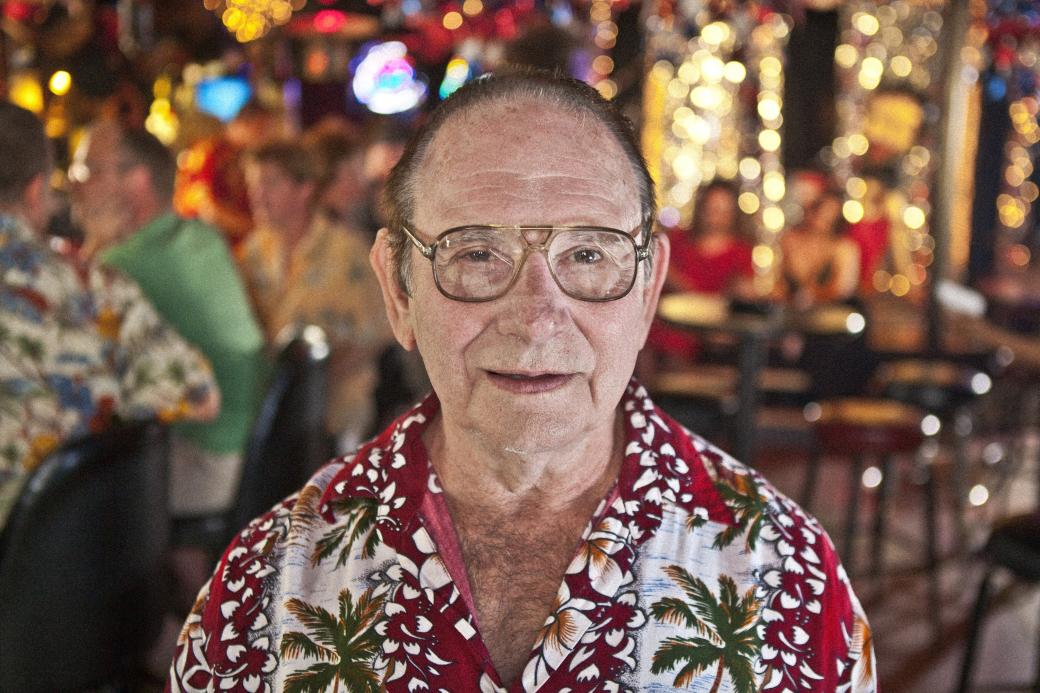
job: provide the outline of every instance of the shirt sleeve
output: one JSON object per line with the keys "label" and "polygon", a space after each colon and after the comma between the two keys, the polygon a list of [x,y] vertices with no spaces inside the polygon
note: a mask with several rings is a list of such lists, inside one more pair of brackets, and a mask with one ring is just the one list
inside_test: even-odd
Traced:
{"label": "shirt sleeve", "polygon": [[156,417],[166,422],[198,417],[217,386],[210,364],[201,353],[161,320],[135,283],[115,271],[92,267],[89,277],[92,292],[98,298],[97,317],[99,332],[112,343],[108,357],[119,379],[122,396],[118,413],[126,418],[139,419]]}

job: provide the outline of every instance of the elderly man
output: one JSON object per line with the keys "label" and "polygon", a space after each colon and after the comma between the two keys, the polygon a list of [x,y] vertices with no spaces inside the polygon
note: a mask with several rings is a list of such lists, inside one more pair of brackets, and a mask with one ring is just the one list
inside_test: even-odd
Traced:
{"label": "elderly man", "polygon": [[42,125],[32,113],[5,101],[0,103],[0,233],[0,441],[0,524],[1,528],[26,479],[46,455],[66,441],[100,431],[121,419],[213,419],[221,400],[207,360],[160,319],[137,285],[121,275],[90,264],[81,264],[51,250],[43,230],[50,213],[48,180],[51,172],[51,155]]}
{"label": "elderly man", "polygon": [[435,393],[355,454],[324,467],[301,491],[239,534],[186,624],[171,673],[171,689],[292,690],[605,691],[683,688],[728,691],[871,691],[875,689],[868,627],[828,539],[818,524],[753,472],[683,429],[654,406],[630,375],[654,314],[668,259],[668,240],[650,234],[654,208],[649,175],[624,120],[588,86],[538,73],[520,73],[479,79],[448,99],[415,136],[389,183],[390,227],[380,232],[371,254],[397,340],[422,353]]}

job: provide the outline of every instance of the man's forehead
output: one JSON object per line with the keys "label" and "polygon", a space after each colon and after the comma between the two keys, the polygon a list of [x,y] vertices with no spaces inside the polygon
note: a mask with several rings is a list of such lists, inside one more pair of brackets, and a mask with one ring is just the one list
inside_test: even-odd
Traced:
{"label": "man's forehead", "polygon": [[614,196],[621,187],[623,196],[638,201],[638,187],[632,165],[614,136],[598,118],[579,110],[569,109],[547,102],[528,99],[505,101],[471,107],[439,129],[419,166],[416,181],[418,195],[438,198],[438,193],[463,188],[490,190],[500,188],[505,194],[594,196],[605,194],[607,187]]}

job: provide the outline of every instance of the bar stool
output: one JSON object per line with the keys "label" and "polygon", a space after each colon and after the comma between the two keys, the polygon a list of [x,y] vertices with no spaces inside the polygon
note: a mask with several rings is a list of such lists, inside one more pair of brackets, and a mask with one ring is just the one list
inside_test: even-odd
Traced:
{"label": "bar stool", "polygon": [[[983,552],[988,564],[979,587],[962,664],[958,693],[968,693],[978,640],[988,603],[992,576],[996,568],[1002,568],[1012,573],[1016,578],[1033,583],[1040,583],[1040,511],[1009,518],[997,524],[993,530]],[[1040,668],[1033,689],[1040,690]]]}
{"label": "bar stool", "polygon": [[[850,460],[849,493],[842,551],[846,571],[852,576],[855,559],[854,544],[858,524],[860,488],[865,461],[869,458],[879,460],[881,474],[872,529],[872,554],[871,575],[879,579],[883,573],[888,498],[892,476],[892,461],[896,456],[916,454],[925,440],[923,425],[926,413],[917,407],[893,400],[862,397],[846,397],[811,404],[806,407],[806,417],[812,425],[815,441],[815,449],[809,460],[801,501],[804,509],[809,510],[815,495],[821,458],[825,455]],[[931,470],[927,468],[924,487],[925,502],[926,566],[929,572],[929,599],[938,633],[940,597],[938,567],[936,499],[935,485]]]}
{"label": "bar stool", "polygon": [[873,388],[886,397],[914,405],[937,417],[944,428],[952,431],[954,461],[953,490],[956,501],[955,517],[959,544],[963,545],[967,534],[963,510],[967,495],[969,467],[968,452],[968,440],[975,427],[976,418],[972,410],[973,403],[992,389],[992,379],[988,373],[970,366],[947,359],[899,359],[882,364],[875,375]]}

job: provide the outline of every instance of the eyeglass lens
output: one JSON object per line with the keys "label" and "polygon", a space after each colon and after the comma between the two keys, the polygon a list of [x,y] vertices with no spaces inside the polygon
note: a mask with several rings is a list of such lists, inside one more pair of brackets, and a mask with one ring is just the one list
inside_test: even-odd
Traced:
{"label": "eyeglass lens", "polygon": [[519,269],[530,242],[538,250],[545,253],[552,274],[563,291],[576,298],[588,300],[607,300],[625,295],[633,282],[636,263],[636,250],[634,240],[622,232],[590,228],[576,228],[557,231],[549,235],[548,246],[543,249],[538,242],[545,243],[546,230],[538,238],[524,237],[529,231],[472,227],[453,231],[439,240],[434,260],[434,270],[442,290],[454,297],[467,300],[487,300],[501,295],[510,285]]}

